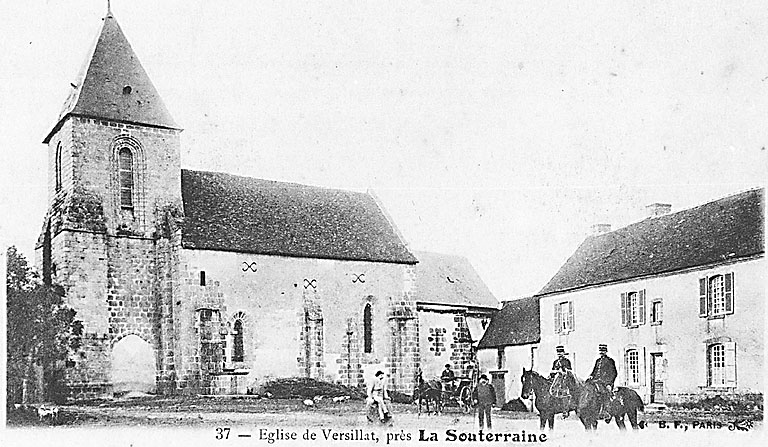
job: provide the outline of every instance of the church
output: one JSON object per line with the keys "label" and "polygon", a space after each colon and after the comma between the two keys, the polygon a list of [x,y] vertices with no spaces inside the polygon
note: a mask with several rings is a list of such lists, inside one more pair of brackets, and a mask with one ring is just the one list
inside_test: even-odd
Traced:
{"label": "church", "polygon": [[36,262],[45,282],[63,285],[66,299],[84,325],[83,347],[67,361],[65,380],[72,398],[96,397],[135,391],[155,393],[246,394],[273,377],[308,377],[358,387],[379,368],[387,373],[391,389],[411,394],[418,370],[432,376],[449,363],[459,375],[470,373],[478,340],[499,303],[465,258],[412,251],[374,193],[354,192],[180,168],[180,126],[174,121],[110,11],[54,125],[42,142],[48,146],[48,210],[36,248]]}

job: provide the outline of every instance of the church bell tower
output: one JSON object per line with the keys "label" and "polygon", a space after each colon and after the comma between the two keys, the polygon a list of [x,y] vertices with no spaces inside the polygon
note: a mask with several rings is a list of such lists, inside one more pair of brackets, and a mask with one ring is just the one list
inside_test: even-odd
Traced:
{"label": "church bell tower", "polygon": [[48,211],[36,249],[38,264],[45,280],[64,286],[67,303],[78,312],[76,318],[84,322],[83,350],[69,362],[65,378],[73,397],[97,396],[134,390],[154,391],[173,375],[172,348],[169,344],[170,261],[176,223],[182,218],[180,152],[180,127],[175,123],[109,8],[97,37],[54,125],[43,141],[48,147]]}

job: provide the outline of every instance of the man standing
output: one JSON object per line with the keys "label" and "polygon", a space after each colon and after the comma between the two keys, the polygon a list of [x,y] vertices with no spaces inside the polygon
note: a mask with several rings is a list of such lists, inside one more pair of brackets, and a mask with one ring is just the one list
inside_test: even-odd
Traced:
{"label": "man standing", "polygon": [[385,375],[383,371],[377,371],[373,380],[368,387],[368,401],[370,405],[377,404],[379,416],[382,422],[386,421],[390,416],[385,400],[389,399],[388,393],[386,388]]}
{"label": "man standing", "polygon": [[480,430],[484,427],[484,423],[487,419],[487,429],[492,430],[491,411],[492,406],[496,404],[496,393],[494,387],[489,383],[488,378],[485,374],[480,376],[479,382],[472,395],[473,401],[476,405],[478,410],[479,426]]}
{"label": "man standing", "polygon": [[600,394],[600,417],[607,419],[610,417],[605,410],[607,402],[610,398],[613,388],[614,382],[617,376],[617,372],[614,360],[607,356],[607,344],[599,344],[599,356],[595,363],[594,367],[588,379],[594,381],[598,386],[598,391]]}

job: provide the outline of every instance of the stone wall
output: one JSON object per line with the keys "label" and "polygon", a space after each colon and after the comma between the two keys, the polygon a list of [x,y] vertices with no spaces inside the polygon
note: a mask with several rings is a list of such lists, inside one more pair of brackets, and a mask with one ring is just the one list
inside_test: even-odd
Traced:
{"label": "stone wall", "polygon": [[[395,382],[397,389],[410,389],[417,357],[416,334],[416,320],[405,323],[401,347],[407,356],[399,356],[393,363],[392,303],[415,312],[412,301],[406,300],[405,266],[396,264],[284,257],[183,249],[180,256],[178,279],[174,293],[182,297],[174,303],[174,319],[177,337],[175,351],[176,372],[181,382],[194,375],[195,351],[195,334],[183,328],[194,323],[195,308],[201,296],[215,294],[219,299],[209,303],[221,312],[224,359],[223,374],[245,373],[245,377],[236,377],[240,390],[244,380],[250,389],[274,377],[307,376],[354,386],[360,385],[378,369],[390,368],[403,367],[402,382]],[[235,314],[248,319],[244,329],[244,362],[228,365],[226,361]],[[367,303],[372,305],[373,345],[370,353],[363,352],[363,312]],[[206,286],[200,285],[200,271],[205,271]]]}
{"label": "stone wall", "polygon": [[[111,388],[112,346],[127,334],[137,335],[150,344],[155,354],[157,370],[167,372],[168,352],[161,350],[161,316],[169,303],[163,300],[171,286],[169,263],[170,233],[161,228],[167,214],[180,216],[181,205],[178,131],[135,126],[70,116],[49,143],[49,208],[36,251],[36,258],[43,274],[65,287],[67,303],[78,312],[76,317],[83,322],[85,338],[82,349],[73,357],[74,366],[67,370],[67,380],[74,396],[85,397],[109,393]],[[134,181],[133,208],[125,209],[120,206],[116,153],[124,145],[134,152]],[[61,190],[56,190],[56,150],[61,147]]]}

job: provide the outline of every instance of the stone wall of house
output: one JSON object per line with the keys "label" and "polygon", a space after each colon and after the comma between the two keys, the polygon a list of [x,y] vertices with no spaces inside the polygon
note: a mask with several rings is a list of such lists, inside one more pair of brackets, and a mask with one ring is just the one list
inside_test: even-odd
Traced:
{"label": "stone wall of house", "polygon": [[438,311],[421,309],[418,313],[418,317],[420,329],[419,340],[421,355],[421,366],[423,377],[427,379],[439,377],[446,364],[450,364],[452,369],[457,376],[471,376],[470,366],[474,364],[474,355],[464,312],[458,311]]}
{"label": "stone wall of house", "polygon": [[[265,381],[277,377],[306,376],[355,386],[360,385],[378,369],[386,368],[396,389],[410,389],[418,352],[415,340],[416,319],[401,318],[390,308],[409,309],[408,315],[416,315],[413,303],[409,300],[408,281],[403,279],[410,267],[397,264],[284,257],[183,249],[180,255],[178,282],[175,291],[181,298],[174,303],[174,321],[176,328],[175,365],[180,384],[204,379],[194,368],[199,356],[194,349],[198,343],[197,334],[186,328],[193,327],[201,302],[220,313],[221,370],[212,381],[223,384],[220,389],[237,390],[257,387]],[[236,319],[243,320],[244,357],[242,362],[232,362],[233,327]],[[366,303],[372,305],[372,352],[364,352],[364,310]],[[401,352],[393,352],[392,335],[395,324],[403,324]],[[200,284],[200,273],[205,271],[205,285]],[[405,372],[398,374],[392,372],[400,367]]]}
{"label": "stone wall of house", "polygon": [[[655,399],[664,402],[674,402],[711,394],[736,394],[762,391],[764,366],[765,258],[761,256],[748,260],[726,262],[716,265],[545,297],[541,299],[541,339],[540,355],[554,357],[555,345],[564,345],[569,352],[575,373],[582,378],[588,376],[598,355],[598,343],[608,343],[610,356],[615,360],[619,375],[615,384],[631,386],[647,401],[651,401],[651,381],[661,384],[661,395]],[[699,317],[699,279],[733,273],[733,312],[718,318]],[[727,385],[709,386],[707,350],[713,343],[728,343],[735,348],[733,363],[727,365],[732,381]],[[621,309],[621,293],[645,290],[645,323],[629,327],[622,326]],[[574,307],[574,329],[567,333],[556,333],[554,326],[554,305],[570,300]],[[627,350],[638,352],[639,376],[636,382],[627,377]],[[651,317],[652,303],[660,299],[662,308],[661,323],[653,324]]]}

